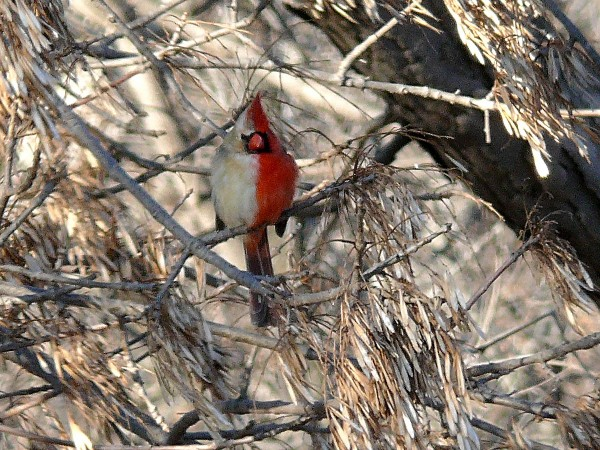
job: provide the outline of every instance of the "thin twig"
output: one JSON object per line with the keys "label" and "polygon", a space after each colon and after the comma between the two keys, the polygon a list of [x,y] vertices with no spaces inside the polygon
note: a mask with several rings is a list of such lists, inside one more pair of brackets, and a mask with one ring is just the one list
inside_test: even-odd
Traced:
{"label": "thin twig", "polygon": [[[69,104],[69,106],[75,108],[86,104],[96,99],[105,93],[110,92],[115,88],[123,84],[135,76],[144,72],[145,71],[142,67],[127,73],[116,80],[112,81],[106,85],[97,86],[96,91],[92,94],[87,95]],[[154,137],[157,137],[166,133],[164,131],[159,134],[155,132],[150,135]],[[143,130],[146,134],[150,131]],[[142,130],[137,130],[139,134]]]}
{"label": "thin twig", "polygon": [[[256,401],[241,398],[222,401],[215,404],[219,411],[225,414],[271,414],[294,415],[309,415],[317,419],[325,417],[325,411],[323,402],[317,402],[313,404],[301,405],[279,400],[265,401]],[[197,410],[186,412],[173,426],[165,444],[175,444],[181,441],[185,434],[185,431],[198,422],[201,418]],[[227,436],[222,431],[220,435]]]}
{"label": "thin twig", "polygon": [[418,251],[419,249],[428,244],[441,235],[448,233],[451,229],[451,223],[446,223],[442,229],[427,236],[416,243],[410,246],[404,251],[396,254],[373,266],[362,274],[364,280],[368,280],[374,276],[382,273],[386,268],[399,262]]}
{"label": "thin twig", "polygon": [[471,297],[466,304],[465,309],[470,310],[473,306],[498,278],[534,244],[538,242],[542,237],[538,234],[531,237],[525,242],[514,252],[510,256],[494,273],[489,276],[485,282]]}
{"label": "thin twig", "polygon": [[392,17],[389,21],[359,44],[354,47],[344,58],[339,65],[339,67],[335,75],[339,80],[342,84],[346,74],[353,62],[371,46],[379,40],[383,36],[386,34],[399,23],[398,19],[396,17]]}
{"label": "thin twig", "polygon": [[[214,450],[233,447],[237,445],[248,444],[266,439],[287,431],[301,430],[316,419],[313,417],[300,417],[291,421],[283,423],[271,423],[259,424],[239,430],[224,430],[219,433],[228,440],[220,442],[214,442],[194,447],[198,450]],[[210,433],[204,432],[190,434],[185,436],[195,440],[202,439],[213,439]]]}
{"label": "thin twig", "polygon": [[556,419],[557,408],[543,403],[533,402],[515,398],[505,394],[501,395],[495,393],[487,389],[480,389],[472,392],[473,397],[484,402],[512,408],[516,410],[526,412],[545,419]]}
{"label": "thin twig", "polygon": [[192,255],[188,251],[184,251],[175,264],[171,270],[168,278],[163,284],[160,289],[155,299],[155,303],[154,307],[157,309],[160,309],[160,304],[163,298],[164,298],[175,281],[176,278],[179,274],[183,268],[187,259]]}
{"label": "thin twig", "polygon": [[[233,24],[223,24],[214,31],[198,38],[180,42],[175,45],[169,46],[157,51],[153,55],[155,60],[160,60],[167,59],[180,52],[199,46],[247,27],[254,22],[263,10],[267,7],[271,0],[261,0],[255,9],[246,17]],[[146,60],[146,56],[135,56],[115,59],[111,61],[103,61],[97,64],[90,64],[90,68],[97,68],[104,69],[143,64]],[[123,23],[123,26],[133,28]]]}
{"label": "thin twig", "polygon": [[571,342],[531,355],[525,356],[494,362],[479,364],[467,368],[467,373],[469,377],[477,377],[487,374],[493,374],[495,379],[511,372],[516,369],[529,365],[539,363],[543,363],[566,355],[573,352],[592,348],[600,343],[600,332],[597,332],[575,341]]}
{"label": "thin twig", "polygon": [[311,404],[296,404],[289,402],[280,400],[262,401],[256,401],[249,399],[230,399],[219,403],[216,405],[221,412],[228,414],[273,414],[296,415],[312,415],[321,417],[325,417],[324,402],[318,402]]}
{"label": "thin twig", "polygon": [[530,326],[535,324],[540,321],[555,314],[555,310],[550,310],[524,323],[502,333],[501,333],[482,344],[475,347],[476,350],[480,351],[484,351],[491,346],[521,331]]}
{"label": "thin twig", "polygon": [[[127,23],[127,27],[132,30],[143,27],[154,21],[164,14],[188,0],[176,0],[159,8],[154,12],[145,16],[137,18],[137,19],[131,22]],[[117,39],[121,38],[125,36],[124,32],[115,32],[115,33],[104,35],[97,39],[88,41],[81,44],[84,47],[88,47],[103,41],[106,42],[112,42]]]}
{"label": "thin twig", "polygon": [[222,324],[206,321],[211,333],[215,335],[233,340],[237,342],[249,344],[273,350],[279,346],[280,342],[279,340],[268,336],[250,332],[234,327],[227,326]]}
{"label": "thin twig", "polygon": [[312,305],[329,301],[335,300],[344,292],[344,288],[338,286],[327,290],[311,293],[295,295],[292,299],[286,300],[285,305],[291,307],[296,307]]}
{"label": "thin twig", "polygon": [[10,398],[20,396],[25,396],[41,392],[52,390],[54,388],[50,385],[46,385],[42,386],[37,386],[33,387],[0,394],[0,399]]}
{"label": "thin twig", "polygon": [[81,287],[75,286],[65,286],[55,289],[45,289],[19,284],[15,284],[10,282],[0,281],[0,298],[5,305],[10,302],[9,298],[12,297],[27,304],[39,303],[51,300],[70,305],[84,307],[95,305],[96,301],[92,297],[76,294],[74,295],[70,293],[77,290]]}
{"label": "thin twig", "polygon": [[34,433],[18,428],[10,427],[4,424],[0,424],[0,432],[8,435],[15,436],[23,437],[33,441],[40,442],[47,444],[54,445],[59,445],[69,447],[75,447],[74,443],[71,441],[55,438]]}
{"label": "thin twig", "polygon": [[[136,154],[125,149],[123,153],[126,157],[141,166],[150,170],[137,176],[134,180],[138,183],[143,183],[161,174],[166,171],[170,171],[169,167],[181,161],[189,156],[197,150],[205,146],[216,138],[220,136],[220,133],[213,132],[206,136],[197,140],[173,156],[163,163],[161,163],[143,158]],[[96,191],[91,194],[93,198],[103,198],[113,194],[118,193],[127,189],[122,183],[118,185]],[[233,121],[231,120],[220,127],[224,131],[233,126]]]}
{"label": "thin twig", "polygon": [[12,222],[0,236],[0,247],[2,247],[6,241],[30,215],[33,211],[39,207],[54,190],[61,179],[57,177],[48,181],[37,196],[32,200],[30,205],[16,218]]}
{"label": "thin twig", "polygon": [[[132,380],[138,395],[144,402],[146,409],[156,424],[162,428],[165,433],[169,433],[169,428],[164,418],[160,413],[155,403],[150,398],[145,385],[144,380],[140,374],[140,367],[135,363],[130,346],[130,342],[128,340],[127,330],[123,323],[121,329],[125,338],[125,343],[122,354],[126,362],[127,369],[131,374]],[[136,339],[135,338],[130,341],[135,343]]]}
{"label": "thin twig", "polygon": [[[61,339],[73,336],[83,335],[87,333],[98,333],[128,322],[137,322],[137,320],[126,318],[121,318],[120,321],[102,323],[87,327],[80,327],[66,331],[63,331],[58,334],[50,334],[37,336],[34,338],[25,338],[21,336],[13,342],[8,342],[0,344],[0,353],[8,352],[23,349],[51,341],[54,339]],[[6,336],[2,336],[6,340],[10,340]],[[145,333],[141,335],[145,338]]]}
{"label": "thin twig", "polygon": [[[511,438],[511,433],[493,424],[482,419],[474,416],[471,420],[472,425],[477,428],[500,438],[507,441]],[[532,450],[560,450],[555,447],[550,446],[528,439],[528,448]]]}
{"label": "thin twig", "polygon": [[0,415],[0,421],[3,421],[9,418],[22,413],[28,409],[38,406],[44,403],[48,400],[57,396],[60,395],[60,392],[54,390],[50,390],[52,391],[46,392],[36,398],[32,398],[25,402],[14,406],[14,407],[4,411]]}
{"label": "thin twig", "polygon": [[[302,200],[298,200],[289,208],[282,213],[280,220],[286,220],[303,210],[333,195],[333,194],[355,186],[359,183],[370,183],[375,179],[375,175],[371,173],[363,177],[351,178],[334,182],[319,190],[316,194]],[[203,243],[209,246],[215,245],[239,235],[245,234],[252,229],[245,226],[239,226],[209,233],[201,237]]]}
{"label": "thin twig", "polygon": [[152,290],[159,286],[159,283],[120,282],[104,282],[96,281],[86,278],[71,278],[64,276],[40,272],[30,270],[19,266],[11,265],[0,265],[0,271],[22,275],[32,279],[78,286],[88,288],[99,288],[120,290],[139,291]]}
{"label": "thin twig", "polygon": [[[471,424],[475,427],[488,433],[498,437],[506,441],[511,439],[515,436],[508,431],[482,419],[473,415],[470,419]],[[550,446],[528,439],[530,446],[528,449],[545,450],[558,450],[557,448]],[[431,407],[441,412],[445,409],[442,403],[434,399],[427,399],[426,404]]]}
{"label": "thin twig", "polygon": [[[443,229],[428,236],[407,248],[405,251],[392,256],[362,273],[363,280],[367,280],[376,275],[382,272],[391,265],[395,264],[409,256],[431,242],[436,238],[441,235],[449,232],[451,228],[451,224],[446,224]],[[327,290],[314,293],[296,295],[291,299],[286,300],[285,305],[291,307],[298,307],[321,303],[337,299],[344,290],[340,287],[336,287]]]}
{"label": "thin twig", "polygon": [[143,55],[151,64],[151,68],[155,73],[157,80],[159,81],[164,78],[164,73],[160,73],[165,67],[165,63],[159,60],[155,55],[139,38],[132,28],[130,28],[108,4],[105,0],[97,0],[110,14],[110,20],[117,24],[121,29],[121,31],[135,47],[141,55]]}
{"label": "thin twig", "polygon": [[[444,101],[450,104],[476,109],[483,111],[497,111],[497,106],[496,101],[488,99],[487,96],[483,98],[476,98],[457,94],[444,91],[426,86],[417,86],[394,83],[373,81],[363,78],[354,76],[344,79],[343,86],[361,89],[368,89],[387,92],[393,94],[406,95],[408,94],[429,99]],[[560,109],[560,113],[563,118],[568,118],[573,116],[584,117],[600,117],[600,109],[582,109],[570,111],[566,109]]]}
{"label": "thin twig", "polygon": [[392,5],[386,5],[393,16],[389,21],[359,44],[354,47],[344,58],[341,62],[335,76],[341,83],[349,69],[355,60],[399,23],[400,20],[405,20],[408,15],[414,9],[420,5],[420,1],[412,1],[401,11],[397,11],[390,6]]}
{"label": "thin twig", "polygon": [[[139,446],[119,445],[106,445],[94,446],[94,450],[216,450],[230,448],[263,440],[277,435],[287,431],[298,431],[311,430],[311,432],[322,432],[327,433],[329,429],[321,427],[317,428],[311,424],[315,419],[311,417],[303,417],[284,423],[270,423],[254,425],[244,429],[238,430],[222,430],[217,432],[227,440],[205,444],[159,445],[143,445]],[[215,437],[209,432],[186,433],[185,438],[191,440],[211,440]]]}
{"label": "thin twig", "polygon": [[[390,93],[398,95],[411,95],[427,99],[443,101],[449,104],[485,111],[498,111],[496,101],[488,98],[489,94],[482,98],[471,97],[441,90],[426,86],[421,86],[390,82],[375,81],[356,75],[346,76],[341,84],[336,75],[328,72],[296,67],[270,61],[255,63],[251,62],[244,64],[238,62],[224,63],[208,63],[189,58],[181,58],[171,61],[180,68],[192,68],[200,70],[213,70],[232,69],[256,71],[261,70],[268,72],[278,72],[306,80],[306,79],[329,85],[355,88],[361,90],[365,89]],[[593,109],[560,109],[560,113],[563,118],[578,117],[600,117],[600,108]]]}
{"label": "thin twig", "polygon": [[375,180],[376,175],[374,173],[370,173],[361,177],[353,177],[345,179],[341,181],[335,182],[321,189],[314,195],[306,199],[297,202],[287,210],[283,212],[280,220],[285,220],[291,217],[299,211],[313,205],[335,193],[340,192],[348,188],[355,187],[362,184],[368,184]]}
{"label": "thin twig", "polygon": [[4,161],[3,179],[2,188],[0,192],[0,214],[3,214],[10,196],[14,194],[14,190],[12,184],[12,176],[13,162],[16,144],[15,133],[15,129],[17,121],[17,110],[20,104],[16,101],[12,103],[10,113],[10,119],[8,123],[8,128],[3,144],[5,150]]}

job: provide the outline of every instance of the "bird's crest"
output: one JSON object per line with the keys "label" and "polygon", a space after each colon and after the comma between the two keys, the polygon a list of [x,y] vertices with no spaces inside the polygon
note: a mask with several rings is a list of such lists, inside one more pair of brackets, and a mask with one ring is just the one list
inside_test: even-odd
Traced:
{"label": "bird's crest", "polygon": [[254,98],[248,110],[248,114],[256,131],[262,132],[266,133],[269,129],[269,120],[265,112],[261,103],[262,94],[259,91]]}

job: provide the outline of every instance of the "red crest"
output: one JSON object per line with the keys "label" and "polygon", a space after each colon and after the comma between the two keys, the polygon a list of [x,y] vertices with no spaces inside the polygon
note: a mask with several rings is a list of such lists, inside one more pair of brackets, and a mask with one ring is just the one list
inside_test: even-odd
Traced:
{"label": "red crest", "polygon": [[250,106],[248,110],[248,114],[256,131],[262,132],[266,133],[269,129],[269,121],[267,116],[262,106],[261,101],[262,94],[259,92],[252,101]]}

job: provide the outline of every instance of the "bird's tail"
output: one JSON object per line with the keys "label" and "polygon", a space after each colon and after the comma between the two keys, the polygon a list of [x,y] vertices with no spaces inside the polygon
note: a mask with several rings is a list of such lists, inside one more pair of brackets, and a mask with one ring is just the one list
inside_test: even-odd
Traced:
{"label": "bird's tail", "polygon": [[[273,276],[274,274],[270,252],[266,227],[250,233],[244,238],[244,247],[246,260],[247,270],[255,275],[264,276]],[[269,325],[272,321],[268,297],[250,291],[250,312],[252,324],[258,327],[264,327]]]}

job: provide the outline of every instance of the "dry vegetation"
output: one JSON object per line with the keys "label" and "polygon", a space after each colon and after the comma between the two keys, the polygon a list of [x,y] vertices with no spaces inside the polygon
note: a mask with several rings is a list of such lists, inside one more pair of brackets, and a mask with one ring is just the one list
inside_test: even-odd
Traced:
{"label": "dry vegetation", "polygon": [[[124,449],[147,447],[209,449],[243,446],[261,448],[598,448],[600,423],[598,314],[587,299],[585,270],[547,223],[534,223],[519,242],[489,207],[475,198],[452,174],[442,172],[412,143],[391,166],[378,165],[368,157],[379,142],[405,130],[389,127],[387,133],[369,133],[380,125],[381,105],[372,93],[335,87],[341,58],[311,26],[296,19],[277,2],[139,2],[71,1],[64,11],[59,1],[0,0],[2,71],[0,94],[2,149],[0,200],[0,363],[0,448],[69,448]],[[271,110],[302,168],[302,181],[286,237],[273,244],[279,277],[260,281],[243,272],[236,229],[213,233],[207,177],[211,155],[239,109],[254,89],[268,90]],[[288,312],[286,324],[264,331],[250,327],[246,307],[248,287],[269,290]],[[415,139],[442,139],[413,131]],[[417,5],[407,12],[428,18]]]}

